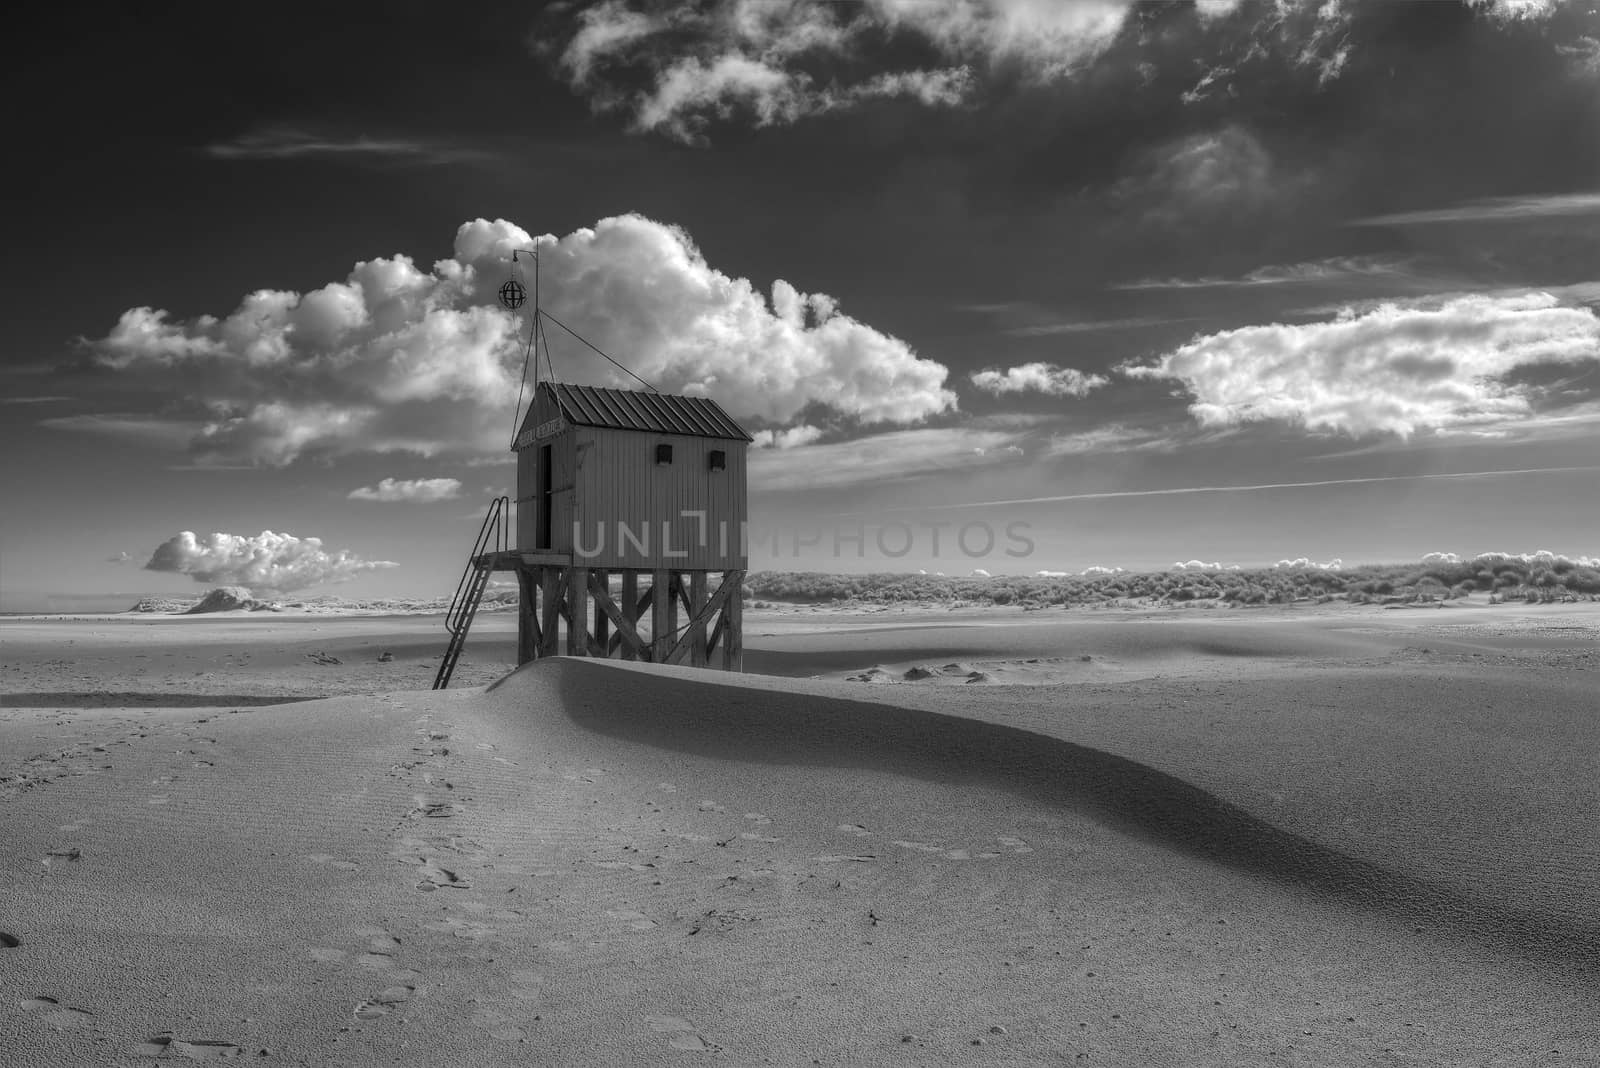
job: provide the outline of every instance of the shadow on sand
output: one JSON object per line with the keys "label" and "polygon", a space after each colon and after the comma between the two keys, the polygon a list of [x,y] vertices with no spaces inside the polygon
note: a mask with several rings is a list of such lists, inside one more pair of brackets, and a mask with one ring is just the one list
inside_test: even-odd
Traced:
{"label": "shadow on sand", "polygon": [[[1041,804],[1087,815],[1137,837],[1308,894],[1388,916],[1395,921],[1540,962],[1587,970],[1600,952],[1600,928],[1589,914],[1592,904],[1574,899],[1570,915],[1545,913],[1474,895],[1358,858],[1281,827],[1176,776],[1121,756],[1029,731],[914,709],[750,688],[629,670],[580,660],[555,660],[528,666],[552,674],[568,716],[585,729],[634,742],[716,759],[771,764],[872,769],[945,784],[973,784],[1002,789]],[[515,683],[516,673],[495,686]]]}
{"label": "shadow on sand", "polygon": [[25,692],[0,694],[0,708],[59,708],[148,707],[175,708],[239,706],[262,706],[293,703],[325,699],[323,695],[233,695],[157,692],[129,692],[77,691],[73,692]]}

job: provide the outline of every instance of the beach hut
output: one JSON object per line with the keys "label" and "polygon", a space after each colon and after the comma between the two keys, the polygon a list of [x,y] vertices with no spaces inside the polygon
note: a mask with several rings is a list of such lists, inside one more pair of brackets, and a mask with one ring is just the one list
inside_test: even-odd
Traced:
{"label": "beach hut", "polygon": [[539,383],[512,446],[518,460],[514,529],[507,498],[497,498],[486,519],[445,622],[452,638],[434,686],[445,685],[492,572],[514,572],[519,586],[519,663],[559,653],[742,670],[742,589],[747,563],[745,528],[747,517],[746,451],[753,438],[710,398],[546,382]]}

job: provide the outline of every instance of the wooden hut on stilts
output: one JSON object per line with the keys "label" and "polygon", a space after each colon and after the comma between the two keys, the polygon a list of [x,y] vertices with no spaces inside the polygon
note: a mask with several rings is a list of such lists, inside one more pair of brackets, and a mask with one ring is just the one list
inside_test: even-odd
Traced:
{"label": "wooden hut on stilts", "polygon": [[[533,398],[511,445],[518,458],[514,528],[507,496],[492,502],[446,618],[450,639],[433,687],[447,686],[492,573],[513,572],[519,586],[518,664],[560,653],[742,671],[742,590],[747,564],[745,529],[748,516],[746,454],[752,436],[710,398],[568,384],[538,376],[543,320],[556,321],[539,308],[536,295],[529,346],[534,372]],[[501,302],[517,307],[517,282],[501,287]]]}

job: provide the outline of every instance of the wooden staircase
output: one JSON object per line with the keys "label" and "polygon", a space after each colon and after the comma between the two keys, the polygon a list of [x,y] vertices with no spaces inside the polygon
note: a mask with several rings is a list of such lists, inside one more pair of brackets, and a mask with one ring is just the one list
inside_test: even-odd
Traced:
{"label": "wooden staircase", "polygon": [[491,503],[445,618],[445,627],[451,637],[441,661],[432,688],[442,689],[447,687],[463,650],[466,638],[494,569],[495,556],[505,551],[508,539],[509,499],[501,495]]}

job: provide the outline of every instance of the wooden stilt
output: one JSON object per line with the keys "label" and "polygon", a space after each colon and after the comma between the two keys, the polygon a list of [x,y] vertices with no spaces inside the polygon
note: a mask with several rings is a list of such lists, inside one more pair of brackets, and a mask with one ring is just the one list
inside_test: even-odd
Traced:
{"label": "wooden stilt", "polygon": [[650,594],[652,601],[652,660],[657,663],[666,663],[675,638],[675,609],[676,599],[671,593],[668,582],[675,581],[673,574],[665,570],[654,570],[652,578],[652,587]]}
{"label": "wooden stilt", "polygon": [[609,572],[603,569],[598,569],[591,572],[591,576],[598,581],[591,582],[591,591],[594,595],[593,632],[594,644],[598,651],[592,655],[603,657],[610,656],[609,628],[610,622],[602,603],[610,600],[609,585]]}
{"label": "wooden stilt", "polygon": [[585,656],[589,654],[589,620],[588,615],[589,589],[589,568],[573,567],[567,570],[568,629],[566,647],[566,654],[570,656]]}
{"label": "wooden stilt", "polygon": [[555,656],[559,651],[559,629],[561,601],[561,589],[565,579],[565,570],[554,567],[540,567],[542,576],[541,583],[543,598],[543,626],[541,656]]}
{"label": "wooden stilt", "polygon": [[539,656],[540,632],[538,617],[538,589],[534,570],[518,569],[517,574],[519,589],[518,618],[518,666],[524,665]]}
{"label": "wooden stilt", "polygon": [[742,629],[742,588],[745,571],[730,571],[724,573],[722,589],[729,590],[723,607],[724,623],[722,667],[726,671],[743,672]]}
{"label": "wooden stilt", "polygon": [[[621,588],[621,607],[622,617],[629,629],[635,629],[639,615],[637,584],[638,571],[630,569],[623,572]],[[622,659],[631,661],[637,657],[638,645],[636,641],[632,647],[625,643],[622,648]]]}
{"label": "wooden stilt", "polygon": [[697,570],[690,573],[689,590],[689,606],[690,622],[689,627],[690,649],[689,662],[692,666],[701,667],[706,666],[707,652],[707,630],[706,619],[703,611],[706,605],[707,591],[707,576],[705,571]]}

